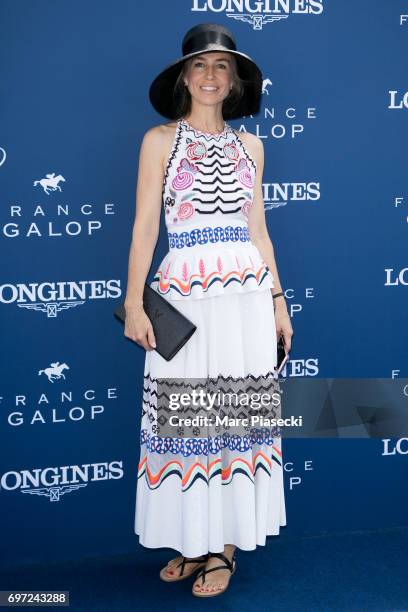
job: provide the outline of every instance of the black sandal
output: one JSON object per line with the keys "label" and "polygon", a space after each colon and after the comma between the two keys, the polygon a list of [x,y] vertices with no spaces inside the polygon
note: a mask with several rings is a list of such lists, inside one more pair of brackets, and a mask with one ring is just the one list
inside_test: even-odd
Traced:
{"label": "black sandal", "polygon": [[[210,572],[221,569],[228,569],[231,573],[231,577],[235,572],[236,564],[235,549],[231,561],[222,553],[209,553],[209,557],[216,557],[222,559],[225,563],[225,565],[221,565],[207,569],[204,568],[199,571],[196,578],[202,578],[202,586],[204,585],[205,575]],[[223,589],[212,592],[205,592],[195,591],[194,586],[192,590],[193,595],[200,597],[210,597],[222,594],[224,592],[225,592],[229,585],[229,580],[227,584]]]}
{"label": "black sandal", "polygon": [[[207,562],[209,557],[208,553],[194,559],[188,558],[183,556],[182,561],[175,566],[174,569],[181,567],[181,570],[178,576],[174,577],[170,577],[166,572],[167,567],[168,569],[168,563],[160,572],[160,577],[163,581],[168,582],[175,582],[187,578],[191,576],[199,569],[206,566],[205,565]],[[197,567],[188,574],[184,574],[184,570],[187,563],[200,563]]]}

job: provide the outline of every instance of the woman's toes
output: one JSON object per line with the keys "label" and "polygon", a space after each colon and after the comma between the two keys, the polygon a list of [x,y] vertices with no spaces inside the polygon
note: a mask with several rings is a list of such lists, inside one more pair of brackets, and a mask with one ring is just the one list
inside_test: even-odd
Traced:
{"label": "woman's toes", "polygon": [[165,574],[169,575],[170,576],[174,576],[175,574],[175,570],[176,560],[171,560],[173,561],[169,561],[165,569]]}

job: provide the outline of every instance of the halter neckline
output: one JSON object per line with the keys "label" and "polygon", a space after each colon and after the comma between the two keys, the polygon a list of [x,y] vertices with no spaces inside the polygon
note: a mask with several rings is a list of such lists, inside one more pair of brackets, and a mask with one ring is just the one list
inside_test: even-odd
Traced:
{"label": "halter neckline", "polygon": [[225,134],[228,130],[229,128],[229,124],[224,121],[224,127],[222,131],[217,133],[212,133],[203,131],[193,127],[186,119],[182,118],[179,121],[185,126],[189,129],[194,131],[197,135],[203,135],[209,137],[218,138]]}

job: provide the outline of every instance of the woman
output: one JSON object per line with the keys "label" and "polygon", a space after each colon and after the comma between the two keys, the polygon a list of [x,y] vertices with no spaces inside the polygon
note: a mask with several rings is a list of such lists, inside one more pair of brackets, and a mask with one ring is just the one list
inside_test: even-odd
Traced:
{"label": "woman", "polygon": [[[230,30],[215,24],[199,24],[185,33],[182,48],[183,56],[160,73],[150,87],[150,99],[155,109],[172,122],[148,129],[141,145],[137,192],[137,208],[129,259],[125,335],[146,348],[140,458],[136,502],[135,531],[142,545],[153,548],[170,547],[182,553],[161,569],[160,578],[171,583],[192,575],[199,569],[192,591],[195,596],[215,596],[225,591],[235,567],[235,549],[251,550],[266,543],[266,535],[278,535],[280,526],[286,525],[280,437],[202,433],[209,431],[197,428],[193,436],[161,437],[156,410],[158,379],[176,379],[174,390],[181,379],[206,378],[225,392],[240,389],[276,389],[277,336],[283,335],[286,353],[290,350],[293,333],[278,275],[273,249],[266,226],[262,194],[263,144],[255,135],[236,133],[225,120],[258,113],[262,88],[262,73],[253,61],[237,49]],[[171,361],[165,361],[156,351],[152,324],[143,309],[142,294],[157,239],[162,202],[170,246],[150,285],[197,326],[197,330]]]}

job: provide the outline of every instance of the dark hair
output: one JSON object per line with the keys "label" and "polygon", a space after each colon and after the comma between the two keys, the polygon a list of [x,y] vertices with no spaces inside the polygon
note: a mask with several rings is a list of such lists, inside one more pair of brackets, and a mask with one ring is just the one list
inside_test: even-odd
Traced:
{"label": "dark hair", "polygon": [[[174,119],[178,119],[190,113],[191,109],[191,95],[184,83],[184,76],[188,65],[196,58],[191,58],[184,62],[181,69],[174,86],[173,93],[175,113]],[[228,95],[223,102],[222,113],[224,119],[229,119],[231,114],[238,105],[244,93],[244,85],[245,81],[239,76],[237,64],[234,56],[231,54],[232,60],[231,64],[232,70],[233,85]]]}

